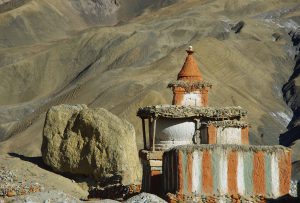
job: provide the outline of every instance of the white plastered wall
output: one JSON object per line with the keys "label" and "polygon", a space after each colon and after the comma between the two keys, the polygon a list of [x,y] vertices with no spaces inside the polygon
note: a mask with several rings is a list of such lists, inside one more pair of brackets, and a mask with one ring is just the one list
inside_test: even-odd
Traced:
{"label": "white plastered wall", "polygon": [[157,120],[156,134],[155,141],[155,146],[159,148],[163,148],[165,149],[179,145],[190,144],[194,143],[193,142],[193,137],[195,133],[195,122],[192,121],[187,119],[173,119],[163,118]]}
{"label": "white plastered wall", "polygon": [[217,129],[217,144],[242,144],[241,141],[241,128],[225,127],[227,128],[219,127]]}
{"label": "white plastered wall", "polygon": [[201,95],[199,91],[195,92],[193,92],[184,94],[182,105],[187,106],[201,106]]}

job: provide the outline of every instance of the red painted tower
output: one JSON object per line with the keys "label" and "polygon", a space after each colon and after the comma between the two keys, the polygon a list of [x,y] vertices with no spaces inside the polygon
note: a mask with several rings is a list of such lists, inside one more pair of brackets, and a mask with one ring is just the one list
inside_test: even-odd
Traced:
{"label": "red painted tower", "polygon": [[211,84],[203,81],[202,79],[202,75],[200,71],[196,61],[193,55],[194,51],[191,45],[188,50],[186,50],[187,54],[188,54],[184,63],[179,73],[176,81],[169,83],[168,87],[172,88],[173,92],[173,98],[172,105],[193,106],[198,106],[202,107],[208,106],[208,88],[211,88]]}

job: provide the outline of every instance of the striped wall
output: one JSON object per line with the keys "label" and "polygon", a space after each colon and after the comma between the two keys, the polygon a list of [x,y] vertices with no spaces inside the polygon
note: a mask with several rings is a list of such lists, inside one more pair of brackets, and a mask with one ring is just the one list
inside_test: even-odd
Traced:
{"label": "striped wall", "polygon": [[276,198],[288,194],[290,186],[289,186],[291,174],[291,151],[287,148],[280,146],[249,146],[227,145],[210,145],[190,146],[189,145],[176,147],[164,153],[163,162],[163,167],[164,189],[166,193],[178,194],[178,198],[189,197],[200,195],[231,195],[238,194],[242,196],[250,196],[261,195],[267,198]]}
{"label": "striped wall", "polygon": [[201,144],[249,144],[248,127],[244,128],[234,127],[225,127],[227,128],[221,127],[216,127],[212,125],[208,125],[207,127],[203,128],[200,130],[201,138]]}

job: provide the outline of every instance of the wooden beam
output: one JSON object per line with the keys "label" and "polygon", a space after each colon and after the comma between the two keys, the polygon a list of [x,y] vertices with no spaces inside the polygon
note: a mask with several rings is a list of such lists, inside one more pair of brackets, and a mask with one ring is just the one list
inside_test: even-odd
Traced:
{"label": "wooden beam", "polygon": [[152,138],[153,136],[152,145],[152,151],[155,151],[155,142],[156,128],[156,124],[157,118],[154,118],[153,121],[153,133],[152,131],[153,135]]}
{"label": "wooden beam", "polygon": [[143,135],[144,149],[147,149],[146,132],[145,125],[145,120],[143,117],[142,122]]}
{"label": "wooden beam", "polygon": [[152,132],[153,128],[152,130],[152,125],[151,116],[148,120],[149,135],[149,150],[150,150],[152,146],[151,146],[153,142],[153,136]]}

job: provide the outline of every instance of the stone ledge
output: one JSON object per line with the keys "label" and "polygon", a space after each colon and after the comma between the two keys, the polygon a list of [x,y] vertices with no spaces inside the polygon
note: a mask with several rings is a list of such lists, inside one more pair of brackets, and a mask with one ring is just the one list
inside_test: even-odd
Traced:
{"label": "stone ledge", "polygon": [[158,105],[154,106],[147,106],[139,109],[136,115],[142,118],[150,118],[148,117],[157,118],[161,117],[170,118],[184,118],[201,117],[206,118],[223,119],[227,119],[239,117],[239,118],[247,115],[247,111],[243,109],[239,106],[235,107],[210,107],[188,106],[166,105]]}
{"label": "stone ledge", "polygon": [[223,145],[225,144],[201,144],[199,145],[183,145],[174,147],[166,151],[166,152],[173,151],[182,151],[187,152],[196,151],[209,151],[219,149],[234,151],[249,152],[247,151],[256,152],[260,151],[265,152],[287,151],[291,152],[291,149],[287,147],[281,146],[283,145],[266,146],[256,145],[243,145],[229,144]]}
{"label": "stone ledge", "polygon": [[216,195],[208,196],[204,195],[198,196],[188,196],[169,193],[166,196],[166,198],[168,203],[187,202],[207,203],[216,202],[229,202],[234,203],[243,202],[260,203],[264,203],[268,202],[266,200],[263,196],[259,196],[245,197],[238,195],[226,195],[220,196]]}
{"label": "stone ledge", "polygon": [[207,125],[212,125],[216,127],[224,127],[224,128],[228,127],[232,127],[241,128],[250,127],[249,123],[245,122],[246,121],[230,120],[227,120],[223,121],[211,121],[207,122]]}
{"label": "stone ledge", "polygon": [[139,153],[140,158],[144,160],[162,160],[164,151],[154,151],[140,150]]}
{"label": "stone ledge", "polygon": [[177,80],[175,81],[171,81],[168,85],[167,87],[169,88],[178,87],[184,88],[186,91],[190,91],[194,89],[201,89],[208,88],[212,88],[212,84],[210,82],[204,81],[195,81],[181,80]]}

